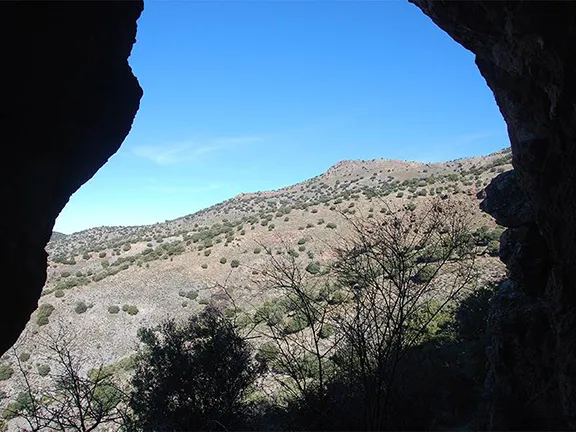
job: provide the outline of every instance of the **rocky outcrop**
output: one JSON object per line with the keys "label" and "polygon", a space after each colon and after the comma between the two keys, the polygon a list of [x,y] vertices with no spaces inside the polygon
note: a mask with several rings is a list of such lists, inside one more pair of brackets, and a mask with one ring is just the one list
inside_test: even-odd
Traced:
{"label": "rocky outcrop", "polygon": [[[576,49],[576,2],[514,2],[411,0],[438,25],[457,41],[476,55],[476,64],[494,94],[498,106],[507,123],[518,186],[506,187],[506,176],[495,179],[487,195],[486,209],[510,228],[503,238],[501,254],[509,269],[511,281],[499,296],[494,313],[495,338],[491,355],[491,370],[488,386],[492,393],[487,426],[493,429],[576,429],[576,168]],[[527,212],[518,218],[515,212],[524,205],[516,199],[522,195],[526,197],[526,205],[534,216],[531,221]],[[497,194],[498,188],[509,191],[508,200],[495,204],[490,192]]]}
{"label": "rocky outcrop", "polygon": [[0,195],[2,199],[2,211],[0,215],[0,237],[3,243],[0,249],[0,261],[3,272],[2,301],[0,305],[0,352],[4,352],[18,337],[36,306],[46,277],[46,255],[44,248],[50,237],[55,219],[72,194],[96,172],[118,149],[130,129],[143,93],[127,62],[136,36],[136,22],[143,8],[142,1],[114,2],[0,2],[1,75],[0,128],[4,165],[0,173]]}

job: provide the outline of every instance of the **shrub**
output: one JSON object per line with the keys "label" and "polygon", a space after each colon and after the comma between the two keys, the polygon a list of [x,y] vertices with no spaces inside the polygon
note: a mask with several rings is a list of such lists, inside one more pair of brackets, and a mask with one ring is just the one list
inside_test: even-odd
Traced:
{"label": "shrub", "polygon": [[208,267],[209,266],[205,263],[201,265],[202,270],[203,269],[207,269]]}
{"label": "shrub", "polygon": [[489,244],[488,242],[487,252],[492,256],[498,256],[499,254],[500,243],[499,240],[490,240]]}
{"label": "shrub", "polygon": [[411,202],[404,206],[406,210],[410,211],[414,211],[417,207],[417,205],[415,203]]}
{"label": "shrub", "polygon": [[305,270],[309,273],[315,275],[319,273],[320,273],[321,269],[319,263],[315,261],[311,261],[306,267]]}
{"label": "shrub", "polygon": [[107,252],[103,251],[98,254],[100,255],[98,255],[100,259],[105,258],[107,254],[105,253]]}
{"label": "shrub", "polygon": [[54,293],[55,297],[60,298],[64,296],[64,291],[61,289],[56,289]]}
{"label": "shrub", "polygon": [[204,255],[207,256],[209,256],[210,255],[212,250],[211,249],[207,249],[204,251]]}
{"label": "shrub", "polygon": [[19,356],[20,361],[25,362],[29,360],[30,358],[30,354],[26,352],[22,352]]}
{"label": "shrub", "polygon": [[232,260],[230,264],[232,268],[236,268],[239,267],[240,264],[238,260]]}
{"label": "shrub", "polygon": [[133,390],[130,405],[134,413],[137,430],[210,430],[214,428],[230,430],[247,430],[243,417],[245,412],[245,397],[257,376],[257,369],[252,357],[249,345],[237,332],[233,324],[217,309],[208,307],[203,313],[191,318],[184,324],[177,324],[174,320],[164,321],[158,332],[147,328],[138,332],[144,347],[137,359],[132,385]]}
{"label": "shrub", "polygon": [[92,258],[92,255],[88,253],[84,253],[86,254],[83,254],[82,258],[85,260],[90,260],[88,259]]}
{"label": "shrub", "polygon": [[334,223],[331,222],[326,224],[326,228],[333,229],[334,229],[338,226]]}
{"label": "shrub", "polygon": [[261,249],[260,247],[256,247],[255,249],[254,247],[254,251],[253,249],[254,254],[259,254],[261,253]]}
{"label": "shrub", "polygon": [[222,264],[226,264],[227,260],[227,258],[223,257],[221,258],[220,258],[219,262]]}
{"label": "shrub", "polygon": [[49,323],[49,318],[54,310],[54,307],[50,304],[45,303],[47,304],[43,304],[38,308],[37,319],[37,326],[41,326],[45,325]]}
{"label": "shrub", "polygon": [[123,251],[129,251],[131,249],[131,245],[129,243],[125,243],[122,248]]}
{"label": "shrub", "polygon": [[133,305],[131,305],[125,304],[124,306],[123,304],[122,310],[130,315],[134,315],[138,314],[139,311],[137,307]]}
{"label": "shrub", "polygon": [[108,312],[111,314],[115,314],[119,313],[120,309],[118,306],[114,305],[108,307]]}
{"label": "shrub", "polygon": [[279,354],[279,350],[276,344],[272,342],[264,342],[258,349],[258,351],[255,357],[258,362],[265,364],[271,363],[276,360]]}
{"label": "shrub", "polygon": [[38,374],[43,377],[48,375],[50,373],[51,369],[49,365],[45,364],[39,364],[37,367]]}
{"label": "shrub", "polygon": [[191,300],[195,300],[198,296],[198,292],[194,290],[192,290],[186,291],[183,290],[179,291],[179,296],[184,297],[185,297]]}
{"label": "shrub", "polygon": [[9,364],[5,363],[0,363],[0,381],[3,381],[9,379],[13,374],[13,370]]}
{"label": "shrub", "polygon": [[81,301],[77,302],[74,309],[77,314],[81,314],[86,312],[88,308],[84,301]]}

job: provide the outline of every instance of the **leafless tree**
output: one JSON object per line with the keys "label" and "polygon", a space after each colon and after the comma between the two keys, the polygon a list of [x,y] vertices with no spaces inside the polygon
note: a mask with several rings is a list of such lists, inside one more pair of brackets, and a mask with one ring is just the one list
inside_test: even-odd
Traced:
{"label": "leafless tree", "polygon": [[328,272],[308,272],[304,263],[297,255],[289,242],[279,239],[277,244],[280,248],[281,254],[274,254],[271,246],[260,244],[268,256],[256,282],[262,290],[271,290],[279,296],[280,311],[272,309],[269,316],[262,317],[266,324],[263,336],[275,346],[276,354],[274,362],[275,378],[287,392],[294,397],[309,403],[309,408],[319,409],[315,401],[320,400],[326,391],[326,386],[332,372],[330,357],[336,345],[331,331],[333,316],[341,300],[336,298],[334,284]]}
{"label": "leafless tree", "polygon": [[10,405],[7,409],[13,417],[23,417],[31,431],[92,431],[99,427],[116,425],[117,430],[127,417],[122,407],[122,401],[126,397],[113,377],[102,365],[87,373],[83,370],[87,365],[86,360],[80,353],[76,337],[65,326],[61,326],[54,332],[46,332],[42,348],[47,352],[46,360],[55,369],[48,374],[50,381],[49,385],[42,385],[36,375],[26,368],[14,348],[14,355],[24,389],[20,394],[16,403]]}
{"label": "leafless tree", "polygon": [[420,342],[427,328],[437,315],[465,289],[476,282],[475,250],[469,214],[457,200],[437,199],[416,208],[406,208],[380,217],[348,219],[353,232],[337,249],[334,270],[340,282],[354,300],[354,307],[341,309],[337,329],[344,341],[336,357],[342,375],[355,384],[364,412],[362,416],[367,430],[378,430],[385,426],[390,401],[401,361],[409,350]]}

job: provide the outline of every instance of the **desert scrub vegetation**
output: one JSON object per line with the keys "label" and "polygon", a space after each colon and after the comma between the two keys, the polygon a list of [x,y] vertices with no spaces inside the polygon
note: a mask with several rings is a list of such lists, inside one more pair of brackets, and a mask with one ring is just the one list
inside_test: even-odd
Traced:
{"label": "desert scrub vegetation", "polygon": [[75,305],[74,309],[77,314],[81,314],[85,313],[88,309],[88,307],[84,301],[78,301]]}
{"label": "desert scrub vegetation", "polygon": [[39,375],[43,377],[47,376],[50,372],[51,371],[51,367],[49,365],[45,364],[38,364],[37,367],[37,371]]}
{"label": "desert scrub vegetation", "polygon": [[132,381],[133,392],[130,401],[136,426],[141,430],[210,430],[223,427],[244,430],[248,405],[245,397],[257,376],[257,368],[252,358],[249,344],[242,338],[229,320],[217,309],[207,307],[202,313],[181,324],[170,320],[163,323],[158,330],[144,329],[138,333],[144,346],[136,360],[135,371]]}
{"label": "desert scrub vegetation", "polygon": [[5,363],[0,363],[0,381],[4,381],[10,379],[12,376],[14,372],[12,368],[9,364]]}
{"label": "desert scrub vegetation", "polygon": [[[468,417],[482,391],[486,348],[489,338],[486,332],[489,302],[494,290],[491,286],[477,287],[474,261],[476,244],[465,217],[446,203],[439,207],[420,208],[416,211],[389,215],[377,222],[375,218],[352,221],[354,234],[334,250],[334,262],[317,272],[305,271],[308,262],[287,252],[293,245],[282,243],[285,252],[279,255],[266,250],[266,261],[253,283],[272,291],[278,296],[259,305],[252,317],[237,311],[236,307],[209,305],[203,314],[181,323],[169,320],[157,328],[140,330],[141,350],[137,357],[130,400],[135,424],[144,429],[208,429],[216,418],[219,429],[253,429],[272,420],[277,430],[351,430],[428,429],[440,424],[446,427],[460,423]],[[260,391],[254,385],[258,377],[276,384],[279,390]],[[256,335],[261,341],[254,349],[249,343]],[[446,397],[438,397],[438,387],[446,391]]]}
{"label": "desert scrub vegetation", "polygon": [[187,298],[190,300],[195,300],[198,296],[198,292],[195,290],[190,290],[186,291],[184,290],[180,290],[179,292],[179,296]]}
{"label": "desert scrub vegetation", "polygon": [[130,315],[134,315],[138,314],[139,310],[138,309],[135,305],[130,305],[126,304],[122,306],[122,310],[125,312]]}
{"label": "desert scrub vegetation", "polygon": [[17,351],[13,352],[17,365],[17,372],[23,387],[16,399],[9,403],[3,413],[3,417],[8,420],[18,417],[27,425],[26,430],[37,431],[52,430],[89,431],[114,425],[117,430],[123,422],[128,427],[122,406],[124,393],[111,374],[103,372],[103,367],[91,370],[88,376],[80,372],[86,366],[86,361],[82,356],[75,336],[65,329],[61,328],[45,335],[43,343],[53,364],[54,368],[46,364],[37,364],[37,373],[46,379],[41,385],[32,378],[33,372],[18,361]]}
{"label": "desert scrub vegetation", "polygon": [[36,322],[38,326],[43,326],[48,324],[49,322],[49,318],[55,309],[53,305],[46,303],[43,304],[38,307]]}
{"label": "desert scrub vegetation", "polygon": [[115,305],[112,305],[108,307],[107,311],[111,314],[115,314],[119,313],[120,309],[119,306]]}

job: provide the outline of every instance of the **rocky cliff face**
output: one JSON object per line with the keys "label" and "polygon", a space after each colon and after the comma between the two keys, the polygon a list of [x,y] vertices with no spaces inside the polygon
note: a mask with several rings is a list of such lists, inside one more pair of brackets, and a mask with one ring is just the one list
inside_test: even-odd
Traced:
{"label": "rocky cliff face", "polygon": [[510,281],[503,285],[493,313],[494,339],[491,351],[491,368],[487,387],[492,397],[488,407],[487,426],[493,429],[576,429],[576,222],[576,142],[576,13],[576,2],[453,2],[433,0],[410,0],[457,41],[476,55],[476,64],[492,90],[501,112],[507,122],[516,174],[499,176],[488,190],[484,208],[509,229],[502,237],[501,257],[510,270]]}
{"label": "rocky cliff face", "polygon": [[96,172],[119,147],[129,131],[143,93],[127,62],[136,34],[136,22],[143,8],[142,1],[124,2],[1,2],[0,7],[1,71],[0,134],[3,150],[3,168],[0,172],[0,195],[2,199],[2,211],[0,215],[0,233],[3,243],[0,254],[4,284],[0,306],[0,352],[4,352],[18,337],[36,306],[46,275],[46,255],[44,248],[50,237],[55,219],[72,194]]}

